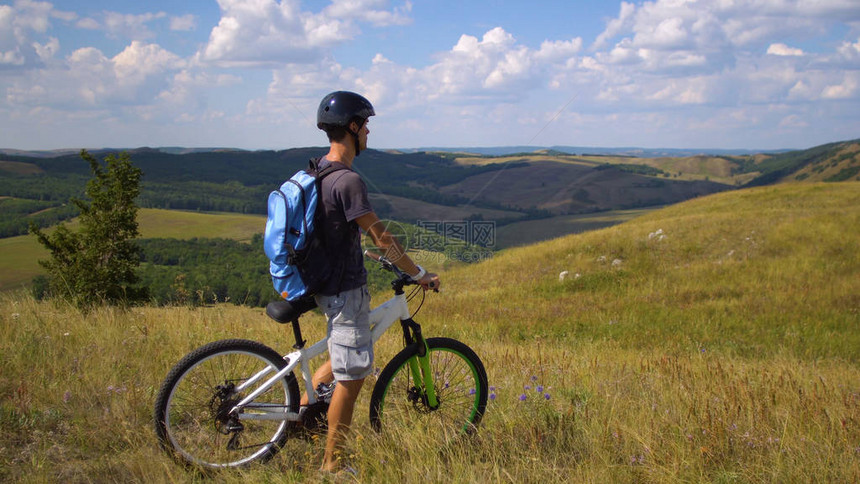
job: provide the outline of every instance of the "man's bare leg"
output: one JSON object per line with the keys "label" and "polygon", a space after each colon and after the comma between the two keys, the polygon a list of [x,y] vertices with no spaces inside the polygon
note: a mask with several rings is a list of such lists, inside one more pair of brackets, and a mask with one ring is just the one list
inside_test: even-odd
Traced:
{"label": "man's bare leg", "polygon": [[[331,361],[328,360],[316,370],[312,377],[312,387],[315,391],[321,383],[329,383],[335,380],[331,367]],[[307,407],[309,399],[307,394],[303,394],[300,401],[300,405]]]}
{"label": "man's bare leg", "polygon": [[328,409],[328,432],[322,469],[333,472],[337,470],[337,451],[342,445],[350,426],[356,401],[365,379],[360,380],[338,381],[336,386]]}

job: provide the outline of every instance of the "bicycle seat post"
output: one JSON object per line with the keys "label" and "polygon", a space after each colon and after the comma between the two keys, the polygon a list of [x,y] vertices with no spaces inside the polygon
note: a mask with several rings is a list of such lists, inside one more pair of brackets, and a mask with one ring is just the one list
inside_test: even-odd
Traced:
{"label": "bicycle seat post", "polygon": [[296,343],[293,346],[294,349],[299,350],[305,347],[306,341],[303,339],[299,322],[298,318],[291,321],[291,323]]}

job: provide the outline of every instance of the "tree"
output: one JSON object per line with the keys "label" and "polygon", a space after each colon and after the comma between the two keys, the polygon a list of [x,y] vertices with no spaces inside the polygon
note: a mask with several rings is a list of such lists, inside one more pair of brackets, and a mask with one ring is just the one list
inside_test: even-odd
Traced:
{"label": "tree", "polygon": [[51,259],[38,261],[48,272],[49,288],[51,295],[65,298],[78,307],[84,309],[103,303],[133,303],[146,298],[146,290],[134,286],[138,281],[136,270],[140,263],[140,249],[133,240],[139,235],[136,217],[138,208],[134,201],[140,193],[139,183],[143,172],[133,165],[127,152],[118,157],[111,155],[104,159],[104,166],[85,150],[81,150],[80,157],[89,163],[93,177],[86,185],[85,193],[89,200],[71,199],[80,211],[78,231],[72,231],[62,223],[49,235],[32,224],[30,230],[51,253]]}

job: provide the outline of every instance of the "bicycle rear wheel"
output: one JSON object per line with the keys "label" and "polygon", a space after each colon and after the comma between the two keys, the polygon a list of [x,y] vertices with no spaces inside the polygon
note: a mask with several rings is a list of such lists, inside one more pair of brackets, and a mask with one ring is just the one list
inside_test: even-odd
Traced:
{"label": "bicycle rear wheel", "polygon": [[371,397],[370,420],[372,427],[377,431],[382,430],[384,421],[385,427],[399,433],[407,429],[414,430],[424,439],[437,444],[445,444],[460,436],[475,432],[485,410],[488,396],[488,386],[486,372],[478,356],[467,346],[459,341],[447,338],[428,338],[427,342],[429,349],[430,365],[439,404],[437,408],[430,408],[421,382],[414,381],[408,361],[418,356],[415,348],[407,348],[396,355],[385,367],[378,378]]}
{"label": "bicycle rear wheel", "polygon": [[[171,370],[160,388],[155,405],[155,427],[161,446],[183,462],[205,468],[218,468],[242,466],[254,461],[264,461],[272,457],[285,443],[292,423],[286,420],[282,414],[298,411],[300,394],[295,376],[291,373],[261,394],[237,415],[229,412],[237,403],[286,365],[284,358],[269,347],[253,341],[233,339],[209,343],[188,354]],[[266,368],[270,369],[269,374],[242,392],[235,388]]]}

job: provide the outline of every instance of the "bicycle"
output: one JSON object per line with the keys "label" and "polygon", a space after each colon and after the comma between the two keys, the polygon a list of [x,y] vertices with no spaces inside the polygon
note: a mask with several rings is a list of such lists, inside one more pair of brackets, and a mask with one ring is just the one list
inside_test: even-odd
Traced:
{"label": "bicycle", "polygon": [[[190,352],[171,369],[161,386],[155,402],[155,428],[161,447],[182,462],[204,468],[228,468],[271,459],[303,425],[313,426],[316,419],[324,419],[327,404],[312,387],[309,361],[327,352],[327,337],[307,347],[302,335],[298,317],[317,306],[311,299],[311,303],[295,304],[285,301],[271,302],[266,309],[267,315],[279,323],[291,323],[296,343],[293,352],[283,356],[262,343],[240,339],[228,339],[209,343]],[[407,297],[404,287],[417,284],[382,256],[364,253],[397,276],[391,284],[395,296],[370,311],[373,344],[397,321],[401,323],[405,347],[386,364],[379,374],[370,399],[370,424],[375,431],[382,431],[384,422],[393,428],[420,428],[423,433],[434,432],[445,441],[475,432],[485,411],[488,395],[488,383],[484,366],[475,352],[461,341],[442,337],[424,338],[419,324],[412,319],[423,304],[423,299],[414,313],[410,314],[408,302],[422,288],[418,287]],[[299,384],[294,372],[299,367],[308,399],[308,406],[300,413]]]}

